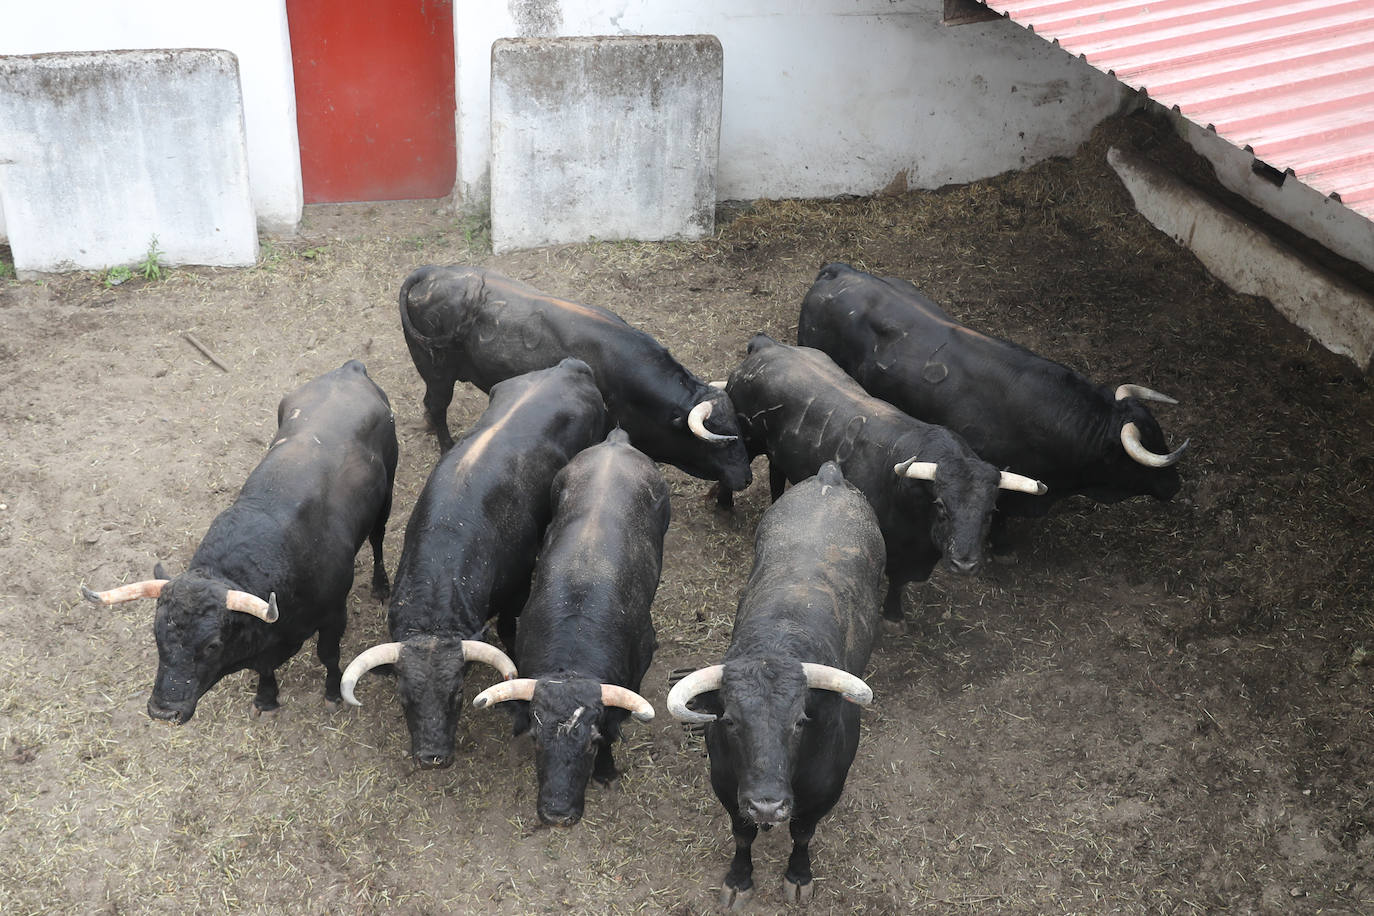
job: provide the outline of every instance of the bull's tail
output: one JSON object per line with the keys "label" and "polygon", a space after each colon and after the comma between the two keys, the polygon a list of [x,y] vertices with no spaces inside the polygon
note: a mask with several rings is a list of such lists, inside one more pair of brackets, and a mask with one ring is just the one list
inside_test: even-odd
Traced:
{"label": "bull's tail", "polygon": [[410,291],[415,285],[429,278],[432,272],[438,269],[433,265],[426,265],[413,270],[404,280],[400,289],[398,301],[403,332],[406,338],[427,345],[432,345],[432,341],[427,336],[414,327],[409,314],[408,303]]}

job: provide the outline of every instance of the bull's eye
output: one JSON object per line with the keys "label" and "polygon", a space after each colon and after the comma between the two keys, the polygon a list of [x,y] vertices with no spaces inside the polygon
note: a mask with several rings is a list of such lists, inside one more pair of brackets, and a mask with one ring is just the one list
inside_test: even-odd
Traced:
{"label": "bull's eye", "polygon": [[200,654],[203,657],[208,657],[218,655],[222,648],[222,640],[215,638],[206,643],[201,647]]}
{"label": "bull's eye", "polygon": [[936,498],[933,504],[938,516],[942,519],[947,518],[948,514],[947,509],[942,499]]}

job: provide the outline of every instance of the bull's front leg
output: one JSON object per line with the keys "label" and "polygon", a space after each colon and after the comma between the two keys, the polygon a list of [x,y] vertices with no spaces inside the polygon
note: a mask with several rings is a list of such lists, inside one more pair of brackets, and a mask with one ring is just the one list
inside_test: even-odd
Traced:
{"label": "bull's front leg", "polygon": [[903,621],[902,594],[905,583],[889,578],[889,585],[884,603],[883,616],[885,623],[894,626],[900,626]]}
{"label": "bull's front leg", "polygon": [[620,775],[615,765],[612,748],[612,741],[608,738],[602,740],[597,750],[593,768],[593,778],[603,786],[607,786]]}
{"label": "bull's front leg", "polygon": [[794,817],[789,826],[793,846],[783,878],[782,885],[783,898],[786,902],[799,904],[808,902],[814,895],[809,844],[814,834],[817,823],[816,819],[799,819]]}
{"label": "bull's front leg", "polygon": [[250,713],[254,717],[273,712],[279,708],[279,687],[275,671],[299,651],[304,641],[295,642],[270,648],[259,655],[251,667],[260,677]]}
{"label": "bull's front leg", "polygon": [[787,479],[784,471],[770,458],[769,463],[769,480],[770,498],[771,502],[776,502],[783,493],[786,487]]}
{"label": "bull's front leg", "polygon": [[748,903],[754,891],[752,853],[752,845],[759,829],[754,823],[743,818],[735,808],[729,810],[735,844],[735,852],[730,867],[725,876],[719,898],[720,907],[728,909],[741,909]]}
{"label": "bull's front leg", "polygon": [[372,593],[375,599],[381,602],[386,601],[390,594],[390,583],[385,568],[383,556],[383,544],[387,520],[389,515],[391,501],[388,497],[387,504],[369,536],[369,541],[372,548],[374,566],[371,587]]}
{"label": "bull's front leg", "polygon": [[734,491],[724,486],[723,483],[718,482],[711,487],[707,494],[707,500],[714,498],[716,507],[721,510],[726,511],[733,511],[734,507]]}
{"label": "bull's front leg", "polygon": [[278,700],[279,686],[274,670],[270,669],[258,670],[259,679],[257,688],[250,713],[255,719],[266,713],[273,713],[281,706]]}
{"label": "bull's front leg", "polygon": [[341,641],[346,625],[346,604],[319,629],[317,640],[317,656],[326,669],[325,684],[325,701],[330,709],[336,710],[342,707],[340,657],[341,653]]}

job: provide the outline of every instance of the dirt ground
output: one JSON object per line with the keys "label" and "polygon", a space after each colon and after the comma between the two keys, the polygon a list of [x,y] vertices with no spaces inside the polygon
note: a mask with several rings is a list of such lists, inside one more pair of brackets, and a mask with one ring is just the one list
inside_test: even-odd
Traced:
{"label": "dirt ground", "polygon": [[[281,670],[284,708],[274,720],[247,716],[255,679],[244,672],[221,681],[183,728],[149,720],[144,710],[156,665],[151,601],[97,609],[78,593],[147,577],[159,559],[176,573],[270,443],[282,394],[356,356],[393,399],[402,452],[386,557],[393,570],[409,511],[438,452],[421,419],[422,386],[403,344],[394,300],[403,276],[426,262],[488,265],[558,295],[604,305],[658,336],[698,375],[723,379],[757,330],[794,341],[797,306],[820,266],[831,259],[912,280],[959,318],[1073,366],[1102,384],[1144,383],[1182,401],[1155,411],[1172,443],[1191,438],[1182,491],[1170,504],[1065,502],[1050,518],[1017,523],[1018,549],[976,579],[938,573],[908,591],[908,632],[884,638],[867,674],[876,694],[844,796],[813,843],[817,913],[1374,913],[1374,544],[1374,397],[1363,375],[1288,324],[1264,301],[1232,294],[1139,217],[1103,157],[1110,142],[1175,165],[1184,159],[1159,123],[1133,116],[1108,123],[1077,156],[968,186],[868,199],[726,207],[716,237],[699,243],[577,245],[492,257],[483,232],[434,202],[308,208],[301,237],[267,243],[255,269],[172,268],[165,280],[108,286],[92,273],[0,285],[0,913],[710,913],[732,847],[726,815],[710,793],[702,742],[662,712],[669,671],[720,660],[752,555],[752,530],[768,502],[763,459],[732,517],[713,510],[704,483],[669,469],[674,514],[655,611],[661,646],[643,690],[662,714],[650,725],[627,725],[618,784],[590,791],[585,820],[571,830],[538,827],[530,746],[510,740],[506,716],[467,709],[460,722],[458,763],[446,771],[416,771],[392,682],[379,676],[360,685],[361,710],[326,711],[313,643]],[[385,610],[368,595],[369,551],[360,553],[344,659],[385,638]],[[773,912],[787,851],[785,830],[756,843],[757,912]],[[449,416],[456,432],[476,420],[486,397],[462,385]],[[185,340],[190,331],[229,368],[221,371]],[[483,668],[472,675],[467,700],[491,679]]]}

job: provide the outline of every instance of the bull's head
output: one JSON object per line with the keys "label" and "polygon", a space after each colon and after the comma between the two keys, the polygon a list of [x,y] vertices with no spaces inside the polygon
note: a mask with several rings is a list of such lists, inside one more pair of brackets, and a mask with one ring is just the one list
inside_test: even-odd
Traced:
{"label": "bull's head", "polygon": [[981,565],[1000,489],[1037,495],[1047,493],[1045,485],[1036,480],[1006,471],[1000,471],[981,460],[950,456],[937,463],[909,459],[894,466],[894,472],[902,478],[929,481],[933,495],[931,531],[932,540],[941,550],[951,569],[960,573],[972,573]]}
{"label": "bull's head", "polygon": [[1142,386],[1124,384],[1116,389],[1113,401],[1113,423],[1122,451],[1112,451],[1108,475],[1119,490],[1122,484],[1131,491],[1148,493],[1161,500],[1168,500],[1176,493],[1181,483],[1175,466],[1189,446],[1190,440],[1169,452],[1162,430],[1143,402],[1151,402],[1177,405],[1175,398]]}
{"label": "bull's head", "polygon": [[644,723],[655,717],[653,707],[637,693],[619,685],[605,684],[589,678],[521,678],[494,685],[474,699],[474,707],[485,708],[497,703],[514,701],[529,705],[517,719],[519,732],[532,727],[538,788],[537,813],[543,824],[569,826],[581,819],[588,780],[594,775],[603,782],[615,776],[608,748],[617,737],[624,714],[615,715],[612,710],[623,709]]}
{"label": "bull's head", "polygon": [[[681,721],[708,724],[708,744],[715,766],[718,752],[738,779],[737,798],[739,814],[760,825],[774,825],[789,819],[793,811],[792,776],[808,729],[832,720],[820,710],[834,702],[832,692],[857,705],[869,705],[873,692],[858,676],[834,667],[767,657],[737,658],[693,672],[674,685],[667,699],[669,713]],[[700,710],[688,707],[695,699]]]}
{"label": "bull's head", "polygon": [[727,490],[738,491],[747,488],[752,480],[749,457],[742,440],[735,408],[728,395],[719,388],[701,385],[701,399],[685,414],[672,417],[670,423],[674,429],[685,430],[692,438],[686,441],[679,439],[678,446],[658,453],[672,455],[671,462],[690,474],[706,479],[719,481]]}
{"label": "bull's head", "polygon": [[246,631],[249,616],[270,624],[279,618],[274,593],[266,601],[246,592],[231,589],[218,580],[186,575],[171,580],[162,577],[160,566],[155,578],[103,592],[82,588],[84,598],[95,603],[109,605],[142,598],[157,598],[154,628],[159,657],[157,673],[147,709],[151,718],[183,724],[193,716],[199,698],[250,654]]}
{"label": "bull's head", "polygon": [[375,646],[358,655],[344,671],[340,690],[345,701],[355,706],[362,706],[353,693],[358,681],[366,672],[383,665],[392,665],[397,675],[397,689],[411,737],[411,756],[421,768],[449,767],[453,761],[466,661],[487,663],[508,680],[516,675],[515,664],[496,647],[482,641],[443,637],[420,637]]}

